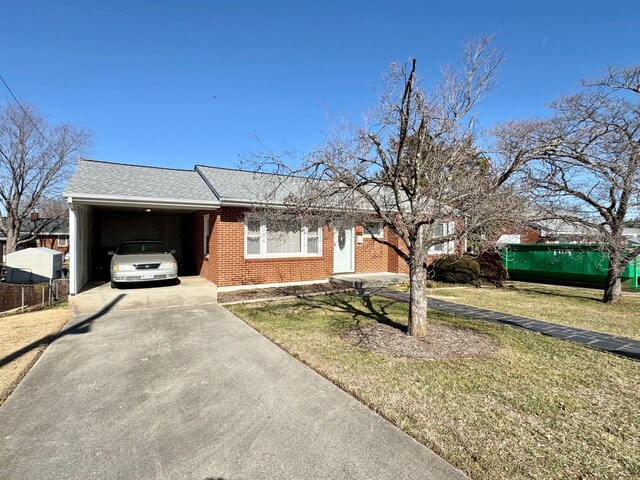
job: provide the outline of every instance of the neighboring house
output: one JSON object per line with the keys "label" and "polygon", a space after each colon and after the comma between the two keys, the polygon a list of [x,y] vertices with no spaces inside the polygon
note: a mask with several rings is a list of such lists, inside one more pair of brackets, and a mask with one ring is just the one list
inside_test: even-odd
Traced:
{"label": "neighboring house", "polygon": [[532,225],[513,229],[506,229],[506,232],[500,236],[496,243],[499,245],[510,244],[519,244],[542,243],[542,238],[539,227]]}
{"label": "neighboring house", "polygon": [[629,241],[631,242],[640,244],[640,228],[625,228],[623,231],[623,235],[628,238]]}
{"label": "neighboring house", "polygon": [[[70,248],[71,293],[75,295],[89,279],[108,276],[109,252],[121,241],[134,238],[152,238],[164,241],[180,260],[181,275],[197,274],[222,287],[323,281],[335,273],[360,272],[408,272],[407,264],[390,248],[375,241],[371,236],[380,235],[397,245],[401,242],[392,232],[377,222],[355,225],[322,225],[311,219],[304,221],[274,222],[264,213],[265,201],[275,176],[268,174],[198,165],[192,170],[184,170],[121,164],[81,159],[64,193],[70,208]],[[432,255],[453,252],[455,245],[451,242],[431,248]],[[285,191],[269,202],[269,209],[283,207]],[[438,227],[444,234],[455,226],[453,222],[446,222]]]}
{"label": "neighboring house", "polygon": [[[592,230],[585,226],[577,225],[558,219],[547,220],[532,222],[530,226],[523,228],[516,232],[510,231],[502,235],[498,241],[499,244],[511,244],[550,243],[554,244],[561,243],[588,244],[597,242],[597,236]],[[624,228],[623,235],[631,242],[636,243],[640,243],[640,228]]]}
{"label": "neighboring house", "polygon": [[[24,222],[21,229],[20,240],[30,239],[28,241],[18,244],[17,250],[33,247],[46,247],[58,251],[64,255],[65,260],[68,260],[69,246],[69,228],[67,219],[58,219],[38,218],[36,214]],[[0,247],[1,257],[3,264],[6,257],[6,236],[0,232]]]}
{"label": "neighboring house", "polygon": [[510,244],[557,243],[592,243],[596,241],[596,236],[592,229],[585,226],[571,223],[561,219],[547,219],[543,220],[531,221],[528,226],[518,229],[518,231],[508,231],[499,238],[498,244]]}
{"label": "neighboring house", "polygon": [[597,237],[597,233],[593,229],[583,225],[576,224],[560,219],[549,219],[535,222],[534,226],[540,233],[541,241],[538,243],[591,243],[595,241]]}

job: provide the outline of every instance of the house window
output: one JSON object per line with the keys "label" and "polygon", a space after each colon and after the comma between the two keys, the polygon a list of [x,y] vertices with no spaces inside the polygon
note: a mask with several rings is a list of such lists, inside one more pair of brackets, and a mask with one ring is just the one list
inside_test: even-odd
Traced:
{"label": "house window", "polygon": [[[452,234],[455,230],[455,226],[454,222],[441,222],[437,223],[432,237],[436,238],[446,236]],[[454,242],[455,241],[451,240],[431,246],[429,249],[429,254],[437,255],[441,254],[452,253],[454,250]]]}
{"label": "house window", "polygon": [[363,225],[363,236],[370,238],[384,238],[384,230],[382,222],[365,222]]}
{"label": "house window", "polygon": [[297,220],[287,219],[271,220],[248,215],[245,219],[245,257],[250,258],[273,258],[284,257],[321,256],[322,228],[317,222],[301,222]]}
{"label": "house window", "polygon": [[251,256],[260,255],[261,251],[261,220],[257,218],[248,218],[246,222],[246,252],[247,256]]}
{"label": "house window", "polygon": [[268,222],[266,235],[267,237],[267,255],[280,254],[302,254],[302,230],[300,222],[294,221],[281,221],[279,222]]}
{"label": "house window", "polygon": [[203,218],[203,253],[206,257],[209,253],[209,243],[210,237],[209,218],[209,214],[205,214]]}
{"label": "house window", "polygon": [[68,247],[68,236],[59,236],[57,240],[58,246],[59,247]]}
{"label": "house window", "polygon": [[321,233],[322,229],[315,223],[305,225],[306,237],[306,241],[307,255],[319,255],[321,252]]}

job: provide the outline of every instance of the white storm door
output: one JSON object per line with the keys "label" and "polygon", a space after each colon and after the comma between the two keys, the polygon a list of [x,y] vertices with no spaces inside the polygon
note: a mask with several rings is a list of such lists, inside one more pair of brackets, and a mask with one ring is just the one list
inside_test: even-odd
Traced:
{"label": "white storm door", "polygon": [[334,273],[343,273],[354,272],[354,226],[346,226],[338,224],[334,226]]}

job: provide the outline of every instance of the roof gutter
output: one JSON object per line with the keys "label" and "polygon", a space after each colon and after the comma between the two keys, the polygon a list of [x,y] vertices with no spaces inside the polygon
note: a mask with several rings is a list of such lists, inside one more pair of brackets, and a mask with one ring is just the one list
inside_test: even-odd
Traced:
{"label": "roof gutter", "polygon": [[[286,204],[280,203],[260,202],[237,199],[223,199],[221,201],[221,207],[233,207],[264,208],[287,209],[292,208]],[[324,211],[339,212],[345,210],[344,208],[336,207],[319,206],[317,207],[309,207],[309,209],[320,211]],[[370,208],[368,209],[363,208],[355,211],[365,214],[369,214],[376,211]]]}
{"label": "roof gutter", "polygon": [[64,194],[69,203],[78,204],[127,206],[154,206],[158,207],[191,208],[197,209],[199,208],[220,209],[220,202],[202,202],[190,200],[165,199],[157,198],[116,198],[104,196],[81,196]]}

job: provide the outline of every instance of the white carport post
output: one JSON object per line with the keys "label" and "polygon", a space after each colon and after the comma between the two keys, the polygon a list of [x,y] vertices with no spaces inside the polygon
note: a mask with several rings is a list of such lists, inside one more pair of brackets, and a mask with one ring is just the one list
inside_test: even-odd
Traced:
{"label": "white carport post", "polygon": [[77,294],[78,277],[77,258],[78,241],[77,228],[77,218],[74,206],[72,202],[72,196],[67,199],[69,211],[69,262],[70,266],[69,271],[69,293],[73,295]]}
{"label": "white carport post", "polygon": [[89,281],[91,276],[92,236],[92,215],[88,205],[76,201],[71,197],[67,197],[69,209],[69,222],[70,248],[69,252],[70,268],[70,281],[69,290],[72,295],[78,294],[84,285]]}

